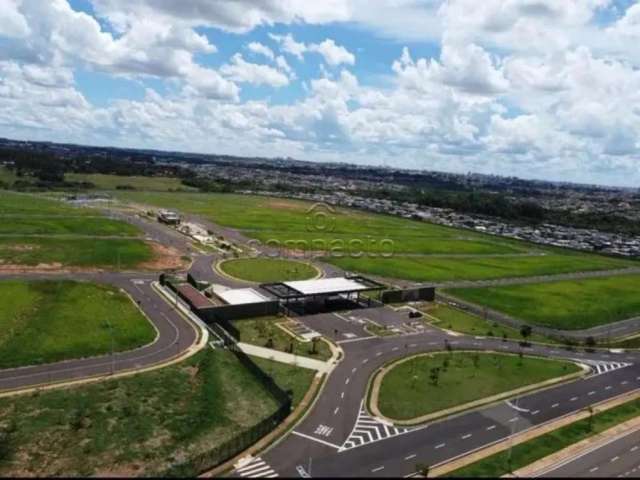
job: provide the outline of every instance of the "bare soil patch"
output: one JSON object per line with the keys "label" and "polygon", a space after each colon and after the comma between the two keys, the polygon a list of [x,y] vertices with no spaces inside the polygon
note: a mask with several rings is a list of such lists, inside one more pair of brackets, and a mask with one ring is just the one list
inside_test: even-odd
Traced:
{"label": "bare soil patch", "polygon": [[154,258],[148,262],[144,262],[139,265],[140,268],[150,270],[164,270],[181,269],[187,267],[187,262],[182,258],[183,254],[173,247],[169,247],[153,242],[146,242],[152,247]]}

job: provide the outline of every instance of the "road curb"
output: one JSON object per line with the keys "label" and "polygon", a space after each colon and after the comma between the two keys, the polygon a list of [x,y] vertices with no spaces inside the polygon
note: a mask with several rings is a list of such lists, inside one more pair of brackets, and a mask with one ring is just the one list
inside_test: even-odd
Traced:
{"label": "road curb", "polygon": [[[457,470],[514,446],[536,438],[570,424],[588,417],[589,413],[583,409],[564,415],[560,417],[522,431],[512,437],[508,436],[489,444],[458,455],[436,465],[430,470],[430,474],[434,477],[442,476]],[[594,413],[599,413],[636,399],[640,398],[640,388],[593,405]]]}
{"label": "road curb", "polygon": [[[435,412],[411,420],[399,420],[390,418],[383,415],[378,408],[378,399],[379,389],[385,375],[396,366],[412,359],[424,356],[447,355],[447,351],[421,353],[393,361],[381,367],[373,374],[367,398],[367,407],[374,416],[398,426],[413,426],[420,425],[447,417],[452,417],[473,410],[496,404],[513,397],[540,391],[577,379],[585,375],[590,370],[578,362],[570,360],[565,361],[579,365],[582,370],[577,372],[505,392]],[[487,350],[481,353],[509,356],[519,356],[516,354]],[[553,361],[558,361],[553,358],[534,355],[523,355],[524,358],[532,358]],[[479,353],[476,351],[456,350],[455,353]]]}

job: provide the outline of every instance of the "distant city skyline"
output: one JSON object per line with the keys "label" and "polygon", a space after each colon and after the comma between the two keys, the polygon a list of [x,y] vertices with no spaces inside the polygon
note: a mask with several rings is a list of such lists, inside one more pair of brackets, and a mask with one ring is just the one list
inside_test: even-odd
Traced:
{"label": "distant city skyline", "polygon": [[329,0],[317,3],[300,0],[185,0],[180,2],[143,0],[0,0],[0,136],[15,139],[244,156],[287,157],[310,161],[331,161],[461,173],[469,172],[545,180],[632,187],[640,186],[640,2],[627,0],[447,0]]}

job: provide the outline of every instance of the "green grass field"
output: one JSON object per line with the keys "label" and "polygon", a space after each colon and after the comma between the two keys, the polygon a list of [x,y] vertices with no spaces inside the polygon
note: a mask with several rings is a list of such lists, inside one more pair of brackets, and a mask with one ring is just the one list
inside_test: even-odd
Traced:
{"label": "green grass field", "polygon": [[68,281],[12,281],[0,281],[0,303],[4,306],[0,311],[0,368],[16,367],[105,354],[111,352],[111,337],[109,324],[113,330],[113,342],[115,351],[126,351],[152,342],[156,335],[155,329],[128,297],[113,287],[101,285]]}
{"label": "green grass field", "polygon": [[[331,252],[325,260],[350,271],[418,281],[441,281],[471,279],[483,279],[565,273],[637,266],[637,262],[541,246],[479,233],[395,217],[339,208],[329,213],[323,208],[313,209],[313,203],[294,200],[268,197],[221,194],[185,194],[150,192],[117,192],[118,199],[174,209],[201,216],[222,225],[238,229],[248,236],[270,244],[293,249]],[[511,254],[532,254],[526,257],[504,256]],[[384,258],[389,253],[393,258]],[[410,253],[417,256],[402,256]]]}
{"label": "green grass field", "polygon": [[533,324],[562,329],[584,329],[625,319],[640,315],[640,275],[625,275],[613,277],[593,278],[582,280],[482,288],[458,289],[450,290],[451,294],[461,298],[505,313]]}
{"label": "green grass field", "polygon": [[[408,420],[516,389],[573,373],[579,371],[579,367],[570,363],[543,359],[494,354],[477,353],[442,353],[438,354],[418,356],[392,367],[382,381],[378,403],[381,413],[390,418],[398,420]],[[431,376],[432,369],[440,369],[439,377],[436,385]]]}
{"label": "green grass field", "polygon": [[[523,340],[519,330],[506,326],[485,320],[479,317],[455,308],[440,304],[426,313],[434,317],[439,321],[433,321],[426,317],[426,321],[432,323],[436,326],[450,330],[470,335],[477,336],[505,338],[516,340]],[[557,343],[551,339],[533,332],[527,339],[527,341],[547,343]]]}
{"label": "green grass field", "polygon": [[[150,245],[141,240],[125,238],[142,234],[139,229],[127,223],[103,217],[96,210],[74,207],[63,202],[39,196],[0,191],[0,264],[35,266],[41,264],[75,267],[119,268],[128,269],[153,259],[153,252]],[[92,238],[95,236],[124,237],[122,238]]]}
{"label": "green grass field", "polygon": [[183,185],[179,178],[171,177],[122,176],[102,174],[83,174],[69,173],[65,175],[65,181],[82,182],[89,182],[95,185],[97,189],[104,190],[115,190],[119,187],[125,187],[132,188],[136,190],[151,191],[195,191],[194,188]]}
{"label": "green grass field", "polygon": [[61,215],[62,216],[79,216],[96,215],[95,210],[84,208],[78,208],[60,201],[51,199],[36,195],[12,192],[4,190],[0,190],[0,216],[10,215],[17,216],[35,216],[48,217]]}
{"label": "green grass field", "polygon": [[66,235],[101,236],[135,236],[141,233],[138,228],[125,222],[99,217],[41,217],[25,216],[17,218],[11,218],[10,222],[0,222],[0,235]]}
{"label": "green grass field", "polygon": [[254,319],[237,320],[232,323],[240,331],[240,341],[262,347],[266,347],[270,338],[273,343],[270,348],[287,353],[293,341],[293,354],[300,355],[325,360],[331,358],[331,351],[327,344],[319,340],[316,345],[317,352],[313,355],[311,342],[306,343],[300,342],[280,328],[275,325],[276,322],[285,320],[284,318],[272,317],[263,317]]}
{"label": "green grass field", "polygon": [[[640,415],[640,401],[635,400],[595,415],[591,421],[587,419],[581,420],[531,440],[522,443],[513,447],[510,457],[507,450],[498,453],[447,474],[446,477],[463,478],[497,478],[524,467],[534,462],[592,436],[607,430],[617,425]],[[511,470],[509,466],[509,457],[511,462]]]}
{"label": "green grass field", "polygon": [[638,265],[636,262],[601,256],[568,252],[562,255],[552,254],[542,256],[514,257],[485,256],[471,257],[405,257],[398,255],[388,258],[372,258],[365,256],[358,258],[348,257],[329,259],[332,263],[346,270],[359,272],[393,278],[399,278],[416,281],[431,281],[480,280],[571,273],[579,271],[591,271],[615,269]]}
{"label": "green grass field", "polygon": [[[284,246],[297,247],[304,250],[328,250],[342,246],[343,251],[399,252],[416,253],[449,253],[453,251],[460,253],[510,253],[527,251],[530,247],[522,243],[436,225],[384,215],[377,215],[339,208],[332,212],[314,210],[310,202],[268,197],[219,194],[183,194],[140,192],[118,192],[118,198],[200,215],[219,224],[244,231],[247,235],[264,241],[273,240]],[[323,217],[318,223],[317,217]]]}
{"label": "green grass field", "polygon": [[244,258],[240,259],[225,260],[218,267],[225,273],[236,278],[248,281],[261,283],[302,280],[313,278],[319,273],[317,269],[309,264],[293,260],[273,258]]}
{"label": "green grass field", "polygon": [[40,264],[75,267],[93,267],[130,269],[153,259],[153,252],[151,247],[146,243],[140,240],[112,239],[36,237],[0,237],[0,265],[17,265],[36,266]]}
{"label": "green grass field", "polygon": [[[168,465],[217,446],[239,434],[274,412],[277,407],[275,401],[229,351],[206,349],[183,363],[132,377],[24,396],[0,398],[0,423],[5,441],[0,450],[0,474],[4,476],[152,476],[164,470]],[[279,365],[271,371],[276,381],[294,382],[299,392],[304,386],[306,372],[291,366]]]}

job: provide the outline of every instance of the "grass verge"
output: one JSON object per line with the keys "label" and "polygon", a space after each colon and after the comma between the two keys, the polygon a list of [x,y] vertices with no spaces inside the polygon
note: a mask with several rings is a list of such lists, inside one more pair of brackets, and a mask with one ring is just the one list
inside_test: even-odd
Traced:
{"label": "grass verge", "polygon": [[319,341],[316,342],[316,353],[312,354],[313,342],[301,342],[285,332],[275,324],[276,322],[283,321],[285,318],[273,317],[262,317],[254,319],[237,320],[231,323],[240,331],[240,341],[243,342],[280,351],[313,358],[320,360],[328,360],[332,355],[329,347],[325,342]]}
{"label": "grass verge", "polygon": [[378,399],[378,408],[383,415],[394,420],[408,420],[469,403],[513,390],[571,374],[580,370],[578,366],[571,363],[532,357],[486,353],[457,352],[449,353],[429,354],[412,357],[391,367],[381,381]]}
{"label": "grass verge", "polygon": [[126,351],[152,342],[156,335],[155,329],[127,296],[114,287],[94,284],[69,281],[12,281],[0,281],[0,303],[4,306],[0,311],[0,368],[9,368],[99,355],[109,353],[113,344],[114,351]]}
{"label": "grass verge", "polygon": [[[517,340],[523,340],[521,333],[516,329],[493,322],[488,321],[464,311],[446,305],[438,304],[429,310],[424,310],[427,314],[435,318],[435,321],[425,316],[425,321],[439,327],[466,334],[476,336],[503,338]],[[554,340],[534,332],[525,340],[534,342],[547,343],[558,343]]]}
{"label": "grass verge", "polygon": [[497,310],[530,323],[560,329],[584,329],[625,319],[640,315],[640,296],[636,295],[640,288],[640,275],[622,275],[612,277],[592,278],[581,280],[482,288],[453,289],[449,293],[465,300]]}
{"label": "grass verge", "polygon": [[7,476],[125,475],[130,476],[148,475],[158,471],[170,464],[221,444],[273,413],[277,407],[276,402],[238,361],[230,351],[206,349],[180,364],[122,379],[17,397],[0,399],[0,427],[3,433],[3,447],[0,453],[0,474]]}
{"label": "grass verge", "polygon": [[629,402],[594,415],[591,419],[583,419],[541,436],[513,447],[511,457],[511,468],[509,467],[508,452],[504,451],[493,455],[447,474],[448,477],[463,477],[468,478],[491,477],[496,478],[523,467],[598,433],[602,432],[618,424],[631,419],[640,415],[640,399]]}
{"label": "grass verge", "polygon": [[303,280],[314,278],[319,273],[317,269],[308,263],[285,259],[265,258],[243,258],[223,261],[219,264],[218,268],[228,275],[243,280],[261,283]]}

